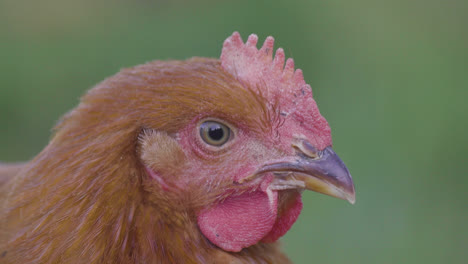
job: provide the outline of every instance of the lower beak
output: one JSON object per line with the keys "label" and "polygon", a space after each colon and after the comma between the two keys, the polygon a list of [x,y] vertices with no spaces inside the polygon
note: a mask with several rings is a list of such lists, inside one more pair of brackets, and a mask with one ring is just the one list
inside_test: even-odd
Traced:
{"label": "lower beak", "polygon": [[319,152],[313,158],[309,155],[302,153],[294,157],[294,161],[281,161],[265,165],[260,171],[261,173],[268,172],[272,172],[280,176],[291,177],[295,180],[302,181],[306,189],[321,193],[349,201],[351,204],[355,204],[355,192],[352,178],[347,168],[343,162],[333,150],[330,146]]}

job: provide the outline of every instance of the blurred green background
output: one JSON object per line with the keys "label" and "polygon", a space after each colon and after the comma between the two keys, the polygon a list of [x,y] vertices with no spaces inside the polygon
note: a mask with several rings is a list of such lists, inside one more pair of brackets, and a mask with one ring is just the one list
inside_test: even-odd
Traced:
{"label": "blurred green background", "polygon": [[80,0],[48,0],[34,1],[0,0],[0,161],[28,160],[39,152],[48,142],[51,128],[61,115],[77,105],[79,97],[92,86],[120,69],[156,59],[184,59],[193,56],[219,57],[223,41],[235,30],[239,31],[245,40],[250,33],[257,33],[262,41],[268,34],[276,37],[276,47],[284,47],[287,55],[294,58],[297,66],[304,70],[306,80],[312,87],[321,111],[332,127],[335,148],[354,176],[358,202],[352,206],[343,201],[309,192],[304,194],[304,210],[297,223],[283,239],[283,247],[295,263],[466,263],[468,247],[467,142],[468,34],[468,1],[310,1],[220,1]]}

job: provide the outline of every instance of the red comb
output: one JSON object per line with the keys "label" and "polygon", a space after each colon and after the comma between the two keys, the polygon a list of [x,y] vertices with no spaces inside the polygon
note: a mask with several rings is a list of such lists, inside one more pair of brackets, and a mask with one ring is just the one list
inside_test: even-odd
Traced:
{"label": "red comb", "polygon": [[[262,95],[270,102],[278,102],[280,106],[281,115],[285,116],[286,121],[285,126],[293,126],[293,120],[300,123],[302,134],[293,136],[306,137],[315,142],[315,146],[321,149],[331,144],[331,140],[330,129],[326,120],[321,116],[316,104],[312,97],[312,89],[304,80],[302,70],[294,68],[294,62],[292,58],[287,59],[285,64],[285,54],[282,48],[277,49],[273,59],[273,55],[274,38],[270,36],[266,38],[261,48],[257,49],[258,36],[252,33],[244,44],[239,32],[234,32],[231,36],[226,39],[224,43],[220,59],[222,68],[229,73],[236,77],[241,83],[250,87],[257,88]],[[309,137],[316,138],[313,140]]]}
{"label": "red comb", "polygon": [[258,39],[257,35],[251,34],[245,44],[243,42],[239,33],[235,31],[230,37],[225,40],[222,51],[221,58],[221,64],[224,69],[238,78],[241,82],[246,83],[254,87],[266,86],[267,94],[279,92],[302,93],[302,89],[311,91],[310,87],[304,81],[302,70],[298,69],[294,70],[294,62],[292,58],[288,58],[284,67],[285,56],[283,48],[277,49],[274,58],[272,58],[274,42],[274,38],[270,36],[266,38],[262,47],[258,50],[256,46]]}

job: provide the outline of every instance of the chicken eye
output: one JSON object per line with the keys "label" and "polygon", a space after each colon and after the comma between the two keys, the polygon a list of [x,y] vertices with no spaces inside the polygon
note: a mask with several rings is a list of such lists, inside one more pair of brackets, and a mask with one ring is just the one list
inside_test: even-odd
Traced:
{"label": "chicken eye", "polygon": [[230,128],[223,124],[215,121],[207,121],[203,123],[202,123],[200,127],[200,135],[204,142],[205,142],[210,145],[216,146],[220,146],[224,144],[229,140],[231,131],[230,132]]}

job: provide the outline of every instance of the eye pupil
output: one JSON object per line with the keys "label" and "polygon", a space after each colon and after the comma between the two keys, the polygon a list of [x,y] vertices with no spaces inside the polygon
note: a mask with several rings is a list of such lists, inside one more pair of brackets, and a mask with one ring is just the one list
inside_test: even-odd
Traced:
{"label": "eye pupil", "polygon": [[211,139],[215,141],[218,141],[222,139],[224,135],[224,132],[222,128],[218,125],[214,125],[209,128],[208,134]]}

